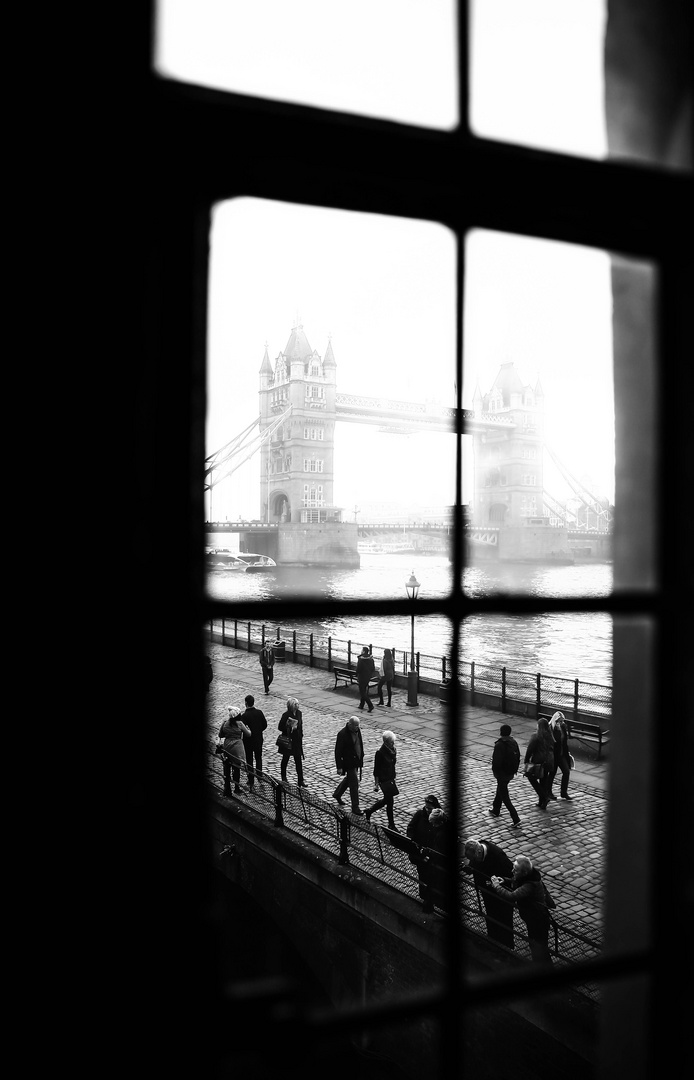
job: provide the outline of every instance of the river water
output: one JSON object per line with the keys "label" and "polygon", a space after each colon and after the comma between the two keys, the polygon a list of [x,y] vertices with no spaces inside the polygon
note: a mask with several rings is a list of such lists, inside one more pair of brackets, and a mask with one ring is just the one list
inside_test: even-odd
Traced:
{"label": "river water", "polygon": [[[462,660],[494,665],[504,665],[511,669],[611,685],[612,681],[612,619],[606,614],[549,613],[530,616],[471,616],[463,626]],[[208,576],[208,592],[212,597],[239,603],[239,618],[244,619],[243,601],[324,596],[331,599],[388,599],[406,596],[405,583],[413,571],[421,585],[420,596],[432,599],[445,596],[451,587],[451,565],[447,557],[399,554],[362,554],[359,569],[320,569],[280,567],[269,573],[212,572]],[[465,569],[465,589],[471,596],[501,592],[539,596],[606,597],[612,590],[612,564],[606,563],[547,566],[527,564],[490,563]],[[387,646],[409,651],[411,639],[410,617],[327,617],[311,628],[320,638],[330,635],[339,639],[372,644],[377,653]],[[450,656],[450,629],[447,620],[436,615],[415,619],[415,650],[430,657]],[[298,620],[292,626],[305,628]]]}

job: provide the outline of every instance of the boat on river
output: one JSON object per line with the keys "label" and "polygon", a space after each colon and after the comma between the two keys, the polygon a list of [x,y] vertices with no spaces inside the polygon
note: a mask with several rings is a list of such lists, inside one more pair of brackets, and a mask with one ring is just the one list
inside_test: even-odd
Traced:
{"label": "boat on river", "polygon": [[208,548],[206,551],[206,561],[208,570],[229,572],[245,572],[248,568],[248,563],[243,560],[234,552],[227,548]]}
{"label": "boat on river", "polygon": [[243,552],[240,557],[247,565],[247,573],[264,572],[271,571],[277,568],[277,563],[268,555]]}

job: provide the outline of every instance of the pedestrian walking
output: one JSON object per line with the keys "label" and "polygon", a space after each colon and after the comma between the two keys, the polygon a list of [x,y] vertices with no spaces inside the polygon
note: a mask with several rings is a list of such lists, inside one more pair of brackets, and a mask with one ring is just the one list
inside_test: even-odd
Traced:
{"label": "pedestrian walking", "polygon": [[387,702],[385,703],[387,707],[392,707],[391,702],[395,669],[392,651],[386,647],[381,663],[379,680],[377,686],[379,697],[377,705],[384,706],[383,693],[383,687],[385,684],[387,691]]}
{"label": "pedestrian walking", "polygon": [[349,786],[352,813],[358,816],[364,816],[359,804],[359,785],[362,775],[364,755],[364,750],[359,718],[353,715],[338,733],[336,740],[334,753],[337,772],[343,778],[338,784],[332,796],[339,805],[344,805],[342,795]]}
{"label": "pedestrian walking", "polygon": [[265,695],[269,694],[269,689],[274,677],[274,665],[275,661],[274,652],[271,645],[266,642],[262,648],[259,657],[263,678]]}
{"label": "pedestrian walking", "polygon": [[371,815],[385,806],[387,815],[388,825],[391,830],[398,831],[394,821],[394,797],[400,793],[396,783],[396,764],[397,752],[395,744],[397,736],[391,731],[387,730],[382,733],[382,745],[376,752],[374,758],[374,790],[382,795],[365,813],[366,820],[370,821]]}
{"label": "pedestrian walking", "polygon": [[429,819],[431,812],[435,809],[440,809],[440,803],[436,795],[432,794],[426,796],[423,807],[416,811],[412,817],[406,828],[406,835],[417,844],[420,848],[426,845],[429,835]]}
{"label": "pedestrian walking", "polygon": [[492,756],[492,771],[496,780],[497,786],[490,813],[499,818],[502,804],[506,807],[511,817],[513,827],[518,827],[520,823],[520,818],[511,800],[508,788],[511,781],[517,774],[520,762],[520,752],[517,742],[512,736],[512,728],[507,724],[500,726],[500,737],[495,743]]}
{"label": "pedestrian walking", "polygon": [[256,708],[254,696],[249,694],[245,698],[245,710],[242,719],[250,731],[250,735],[244,735],[244,749],[247,766],[247,782],[251,792],[254,785],[254,776],[262,774],[263,734],[267,727],[267,721],[262,711]]}
{"label": "pedestrian walking", "polygon": [[234,794],[243,795],[240,785],[240,768],[245,768],[246,762],[243,740],[244,735],[250,735],[250,730],[241,719],[241,709],[229,705],[227,718],[220,727],[218,738],[218,745],[221,752],[223,766],[224,786],[224,797],[231,797],[231,776],[234,781]]}
{"label": "pedestrian walking", "polygon": [[368,707],[369,714],[374,708],[369,695],[369,682],[375,672],[375,664],[369,650],[365,645],[357,661],[356,672],[360,695],[360,702],[358,707],[363,710],[365,703]]}
{"label": "pedestrian walking", "polygon": [[[303,722],[298,700],[291,696],[287,701],[287,710],[282,714],[278,726],[280,733],[276,742],[282,755],[280,764],[281,780],[287,783],[287,767],[290,757],[293,758],[297,776],[298,787],[308,787],[304,780],[302,761],[304,757],[303,744]],[[283,748],[280,743],[283,735],[289,739],[289,744]]]}
{"label": "pedestrian walking", "polygon": [[509,949],[514,949],[513,907],[504,899],[497,895],[492,886],[492,877],[511,878],[513,871],[513,863],[509,856],[496,844],[488,840],[471,838],[465,842],[464,849],[463,871],[471,874],[485,909],[485,919],[488,936]]}
{"label": "pedestrian walking", "polygon": [[491,880],[493,887],[500,898],[509,903],[517,906],[519,914],[526,926],[532,959],[537,964],[552,964],[548,941],[550,921],[549,908],[556,906],[545,886],[540,872],[527,856],[518,856],[513,863],[511,879],[493,876]]}
{"label": "pedestrian walking", "polygon": [[549,793],[551,777],[551,771],[554,761],[554,743],[547,718],[540,717],[537,723],[537,732],[530,737],[525,756],[525,775],[538,796],[538,806],[545,811],[550,800]]}
{"label": "pedestrian walking", "polygon": [[549,792],[551,800],[557,797],[552,794],[552,785],[557,772],[561,770],[560,795],[562,799],[571,800],[572,796],[568,795],[568,785],[571,771],[575,763],[573,757],[569,752],[568,745],[568,729],[564,715],[561,711],[556,711],[551,718],[549,724],[554,744],[554,758],[549,783]]}

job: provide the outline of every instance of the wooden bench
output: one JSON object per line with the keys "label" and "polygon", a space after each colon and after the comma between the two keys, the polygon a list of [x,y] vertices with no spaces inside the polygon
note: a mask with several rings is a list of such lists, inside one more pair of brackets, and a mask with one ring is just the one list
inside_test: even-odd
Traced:
{"label": "wooden bench", "polygon": [[586,740],[598,743],[598,750],[597,757],[600,758],[603,744],[609,743],[609,729],[602,729],[599,724],[585,721],[566,720],[568,737],[582,741]]}
{"label": "wooden bench", "polygon": [[[568,738],[580,741],[596,742],[598,746],[597,758],[600,758],[603,745],[609,743],[609,729],[603,729],[595,722],[573,720],[565,717]],[[543,717],[550,720],[554,712],[563,710],[540,708],[537,713],[538,718]]]}
{"label": "wooden bench", "polygon": [[[333,673],[335,676],[335,690],[339,680],[343,681],[345,685],[352,684],[357,682],[357,673],[355,668],[344,666],[333,666]],[[378,674],[374,674],[369,681],[369,686],[377,686],[379,678]]]}

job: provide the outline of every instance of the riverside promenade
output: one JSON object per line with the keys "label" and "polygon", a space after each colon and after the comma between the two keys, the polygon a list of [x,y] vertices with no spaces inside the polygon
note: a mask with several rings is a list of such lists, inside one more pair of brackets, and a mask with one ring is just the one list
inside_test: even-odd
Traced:
{"label": "riverside promenade", "polygon": [[[298,699],[303,716],[304,778],[311,793],[330,802],[338,782],[334,755],[336,735],[353,713],[362,721],[365,758],[359,806],[366,810],[377,797],[373,791],[373,757],[381,744],[382,731],[390,728],[397,736],[397,781],[400,793],[395,800],[395,823],[403,833],[414,811],[421,809],[426,794],[434,793],[447,810],[445,726],[446,706],[437,698],[420,693],[417,706],[407,706],[407,690],[394,691],[392,708],[375,706],[372,713],[358,711],[357,687],[335,686],[335,676],[327,671],[289,662],[276,663],[269,695],[264,693],[258,654],[208,642],[206,650],[213,663],[214,679],[208,695],[208,780],[222,792],[221,762],[213,754],[214,740],[231,704],[244,710],[246,693],[251,693],[268,721],[263,750],[263,770],[280,780],[280,761],[275,744],[278,723],[290,696]],[[596,943],[601,943],[604,893],[604,843],[608,809],[609,745],[597,761],[595,748],[571,739],[570,749],[576,761],[569,786],[570,801],[558,798],[541,811],[531,785],[519,775],[508,788],[522,824],[514,829],[504,807],[498,819],[489,813],[496,785],[491,770],[491,751],[502,724],[510,724],[520,749],[521,763],[536,721],[474,705],[465,707],[461,718],[463,750],[459,766],[462,799],[462,837],[492,840],[512,858],[524,853],[538,866],[557,903],[556,917]],[[243,784],[244,795],[231,797],[253,808],[254,797]],[[288,783],[297,781],[293,763],[290,759],[287,774]],[[374,824],[386,824],[384,809],[372,816]]]}
{"label": "riverside promenade", "polygon": [[[290,662],[276,663],[269,695],[265,694],[257,654],[210,642],[206,647],[215,675],[208,696],[209,782],[221,793],[223,785],[221,763],[212,754],[213,743],[230,704],[245,709],[244,698],[250,692],[268,720],[262,769],[279,781],[279,757],[275,744],[279,722],[289,696],[298,698],[303,715],[305,780],[311,793],[330,803],[338,780],[334,759],[335,736],[353,713],[360,717],[365,753],[360,805],[366,810],[376,798],[373,789],[373,758],[386,728],[397,735],[397,778],[400,794],[395,800],[395,822],[402,833],[427,794],[435,793],[445,811],[447,804],[446,790],[445,707],[438,697],[418,694],[418,706],[408,707],[406,690],[395,690],[391,708],[375,706],[373,712],[359,711],[357,686],[337,685],[331,672]],[[521,818],[521,827],[513,830],[505,807],[498,819],[489,813],[496,785],[490,766],[493,745],[503,723],[509,723],[520,748],[522,761],[529,738],[536,728],[536,721],[477,706],[465,706],[461,717],[463,749],[458,769],[462,794],[462,838],[474,837],[498,844],[511,858],[524,854],[534,860],[557,902],[556,918],[599,944],[602,939],[609,747],[597,761],[595,749],[572,739],[569,746],[576,763],[569,785],[570,801],[553,800],[546,811],[539,810],[533,789],[520,773],[510,785],[511,798]],[[231,797],[252,808],[255,797],[243,786],[244,795]],[[385,809],[373,817],[373,823],[386,825]],[[288,782],[295,782],[294,764],[289,760]]]}

